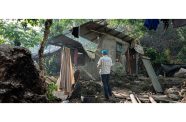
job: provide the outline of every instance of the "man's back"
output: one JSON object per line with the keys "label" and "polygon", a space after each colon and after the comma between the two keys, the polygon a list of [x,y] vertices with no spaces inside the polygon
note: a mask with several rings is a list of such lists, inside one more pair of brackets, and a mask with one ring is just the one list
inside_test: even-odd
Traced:
{"label": "man's back", "polygon": [[112,64],[112,59],[111,58],[107,56],[104,56],[100,58],[98,62],[98,66],[99,65],[101,69],[100,70],[100,74],[110,74],[110,72]]}

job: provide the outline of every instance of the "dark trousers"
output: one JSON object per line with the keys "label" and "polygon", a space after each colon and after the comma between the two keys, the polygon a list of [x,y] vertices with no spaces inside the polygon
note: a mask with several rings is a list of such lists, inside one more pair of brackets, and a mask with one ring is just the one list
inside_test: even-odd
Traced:
{"label": "dark trousers", "polygon": [[109,80],[110,74],[102,74],[101,76],[104,90],[105,98],[109,98],[109,96],[112,96],[112,92],[111,88],[109,84]]}

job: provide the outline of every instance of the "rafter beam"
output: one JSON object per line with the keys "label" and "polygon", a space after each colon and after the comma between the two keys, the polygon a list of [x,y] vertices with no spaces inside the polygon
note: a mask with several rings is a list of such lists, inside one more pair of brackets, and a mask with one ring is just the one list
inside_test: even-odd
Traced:
{"label": "rafter beam", "polygon": [[120,38],[123,40],[125,39],[129,36],[126,35]]}
{"label": "rafter beam", "polygon": [[[104,27],[102,25],[100,26],[95,29],[91,28],[86,28],[89,30],[95,30],[96,31]],[[91,31],[89,31],[86,33],[82,35],[87,35],[93,32]]]}
{"label": "rafter beam", "polygon": [[115,34],[113,35],[115,36],[117,36],[123,33],[119,32]]}

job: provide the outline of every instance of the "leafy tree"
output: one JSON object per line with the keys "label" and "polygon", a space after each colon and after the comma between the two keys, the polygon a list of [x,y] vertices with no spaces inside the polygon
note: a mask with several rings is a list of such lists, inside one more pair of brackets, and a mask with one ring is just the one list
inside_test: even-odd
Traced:
{"label": "leafy tree", "polygon": [[13,44],[13,41],[18,41],[23,45],[21,46],[28,47],[32,47],[37,44],[38,44],[41,39],[42,36],[40,32],[32,27],[31,26],[27,27],[24,24],[23,26],[23,21],[13,20],[1,20],[0,23],[0,29],[1,43],[10,42],[8,43]]}
{"label": "leafy tree", "polygon": [[91,21],[91,19],[54,19],[53,21],[53,25],[51,27],[51,31],[49,37],[53,37],[64,33],[62,32],[65,30],[71,29],[73,26],[78,26],[86,22]]}
{"label": "leafy tree", "polygon": [[108,23],[108,26],[119,30],[132,37],[136,39],[141,39],[144,35],[146,32],[146,30],[144,26],[144,20],[140,19],[109,19],[105,21]]}

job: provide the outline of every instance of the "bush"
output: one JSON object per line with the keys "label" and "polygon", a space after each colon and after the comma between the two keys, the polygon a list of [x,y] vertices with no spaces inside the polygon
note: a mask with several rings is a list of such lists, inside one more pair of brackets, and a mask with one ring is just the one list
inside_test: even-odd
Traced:
{"label": "bush", "polygon": [[53,94],[54,91],[57,91],[57,85],[54,83],[50,83],[49,85],[48,83],[47,90],[47,99],[48,97],[49,101],[52,101],[56,99],[56,98]]}
{"label": "bush", "polygon": [[161,52],[157,52],[157,50],[153,48],[146,48],[145,51],[146,57],[147,55],[150,59],[151,57],[152,64],[157,64],[166,63],[170,63],[171,59],[170,51],[171,50],[167,49],[163,52],[159,53]]}

